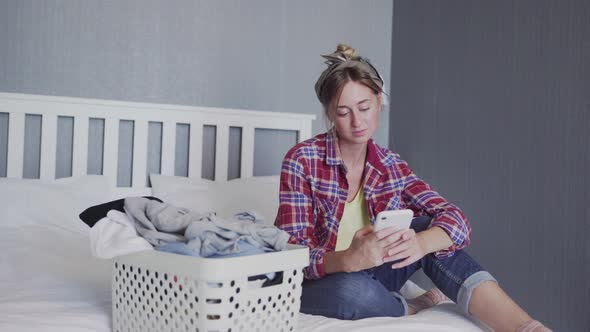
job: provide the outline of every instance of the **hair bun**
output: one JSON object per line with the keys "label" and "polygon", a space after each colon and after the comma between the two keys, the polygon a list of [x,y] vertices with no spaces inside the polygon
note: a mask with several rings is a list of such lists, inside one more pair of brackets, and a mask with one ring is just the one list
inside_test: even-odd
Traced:
{"label": "hair bun", "polygon": [[337,47],[336,51],[333,53],[338,53],[344,56],[345,58],[350,59],[357,58],[358,56],[356,50],[352,47],[346,44],[338,44]]}

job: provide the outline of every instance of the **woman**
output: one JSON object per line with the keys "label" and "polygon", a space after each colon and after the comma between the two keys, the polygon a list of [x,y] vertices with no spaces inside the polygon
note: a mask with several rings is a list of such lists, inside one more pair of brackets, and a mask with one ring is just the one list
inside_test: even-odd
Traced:
{"label": "woman", "polygon": [[[471,227],[460,209],[448,202],[417,177],[399,155],[377,145],[371,138],[377,130],[383,99],[383,81],[375,68],[347,45],[339,45],[335,53],[323,56],[328,66],[315,84],[316,93],[332,126],[329,131],[296,145],[286,154],[282,166],[280,189],[280,206],[275,225],[291,234],[290,242],[308,246],[310,250],[310,265],[304,270],[301,312],[343,319],[357,319],[381,316],[401,316],[415,313],[446,299],[442,292],[467,312],[480,319],[497,331],[550,331],[533,319],[506,295],[492,276],[462,249],[468,245]],[[412,209],[418,218],[414,220],[412,229],[396,231],[391,228],[374,232],[372,222],[381,210]],[[413,273],[421,267],[437,287],[409,303],[397,292]]]}

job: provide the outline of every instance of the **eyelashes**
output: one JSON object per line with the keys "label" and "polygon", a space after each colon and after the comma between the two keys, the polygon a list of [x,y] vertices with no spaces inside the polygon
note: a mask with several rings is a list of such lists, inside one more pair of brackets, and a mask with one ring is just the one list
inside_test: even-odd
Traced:
{"label": "eyelashes", "polygon": [[[336,115],[340,117],[344,117],[348,115],[351,112],[347,110],[348,111],[338,111],[337,110]],[[370,110],[372,108],[363,108],[358,110],[361,112],[365,112]]]}

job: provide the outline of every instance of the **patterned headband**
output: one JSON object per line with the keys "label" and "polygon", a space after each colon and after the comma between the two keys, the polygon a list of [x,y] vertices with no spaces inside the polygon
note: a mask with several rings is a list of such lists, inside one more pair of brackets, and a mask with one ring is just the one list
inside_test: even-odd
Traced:
{"label": "patterned headband", "polygon": [[326,59],[325,63],[329,66],[321,75],[318,79],[315,85],[315,92],[319,99],[320,93],[326,80],[331,74],[337,70],[344,68],[350,65],[353,61],[358,62],[367,66],[374,73],[370,78],[375,79],[381,82],[382,92],[385,92],[385,83],[382,77],[374,66],[366,59],[359,56],[352,57],[348,57],[344,56],[340,53],[331,53],[333,54],[323,55],[321,56]]}

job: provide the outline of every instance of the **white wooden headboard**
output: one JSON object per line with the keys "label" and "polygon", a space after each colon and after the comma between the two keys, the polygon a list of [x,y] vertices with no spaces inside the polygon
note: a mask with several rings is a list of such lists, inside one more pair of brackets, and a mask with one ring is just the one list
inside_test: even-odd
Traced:
{"label": "white wooden headboard", "polygon": [[134,122],[133,139],[133,163],[131,188],[146,188],[148,129],[149,122],[161,122],[162,128],[161,175],[174,175],[175,151],[175,132],[177,123],[188,124],[190,128],[188,171],[188,177],[201,177],[203,125],[216,126],[215,162],[215,181],[223,181],[227,180],[229,132],[231,127],[242,127],[240,177],[253,177],[254,153],[254,137],[256,128],[292,130],[297,132],[299,142],[311,136],[311,124],[316,115],[260,111],[129,102],[5,93],[0,93],[0,113],[8,113],[8,128],[7,177],[21,178],[23,174],[23,162],[25,119],[27,114],[42,115],[40,159],[40,178],[47,180],[54,179],[56,172],[57,116],[72,117],[74,122],[72,161],[72,176],[83,175],[87,173],[89,120],[93,118],[104,119],[103,174],[110,178],[116,188],[118,158],[119,124],[120,120],[129,120]]}

